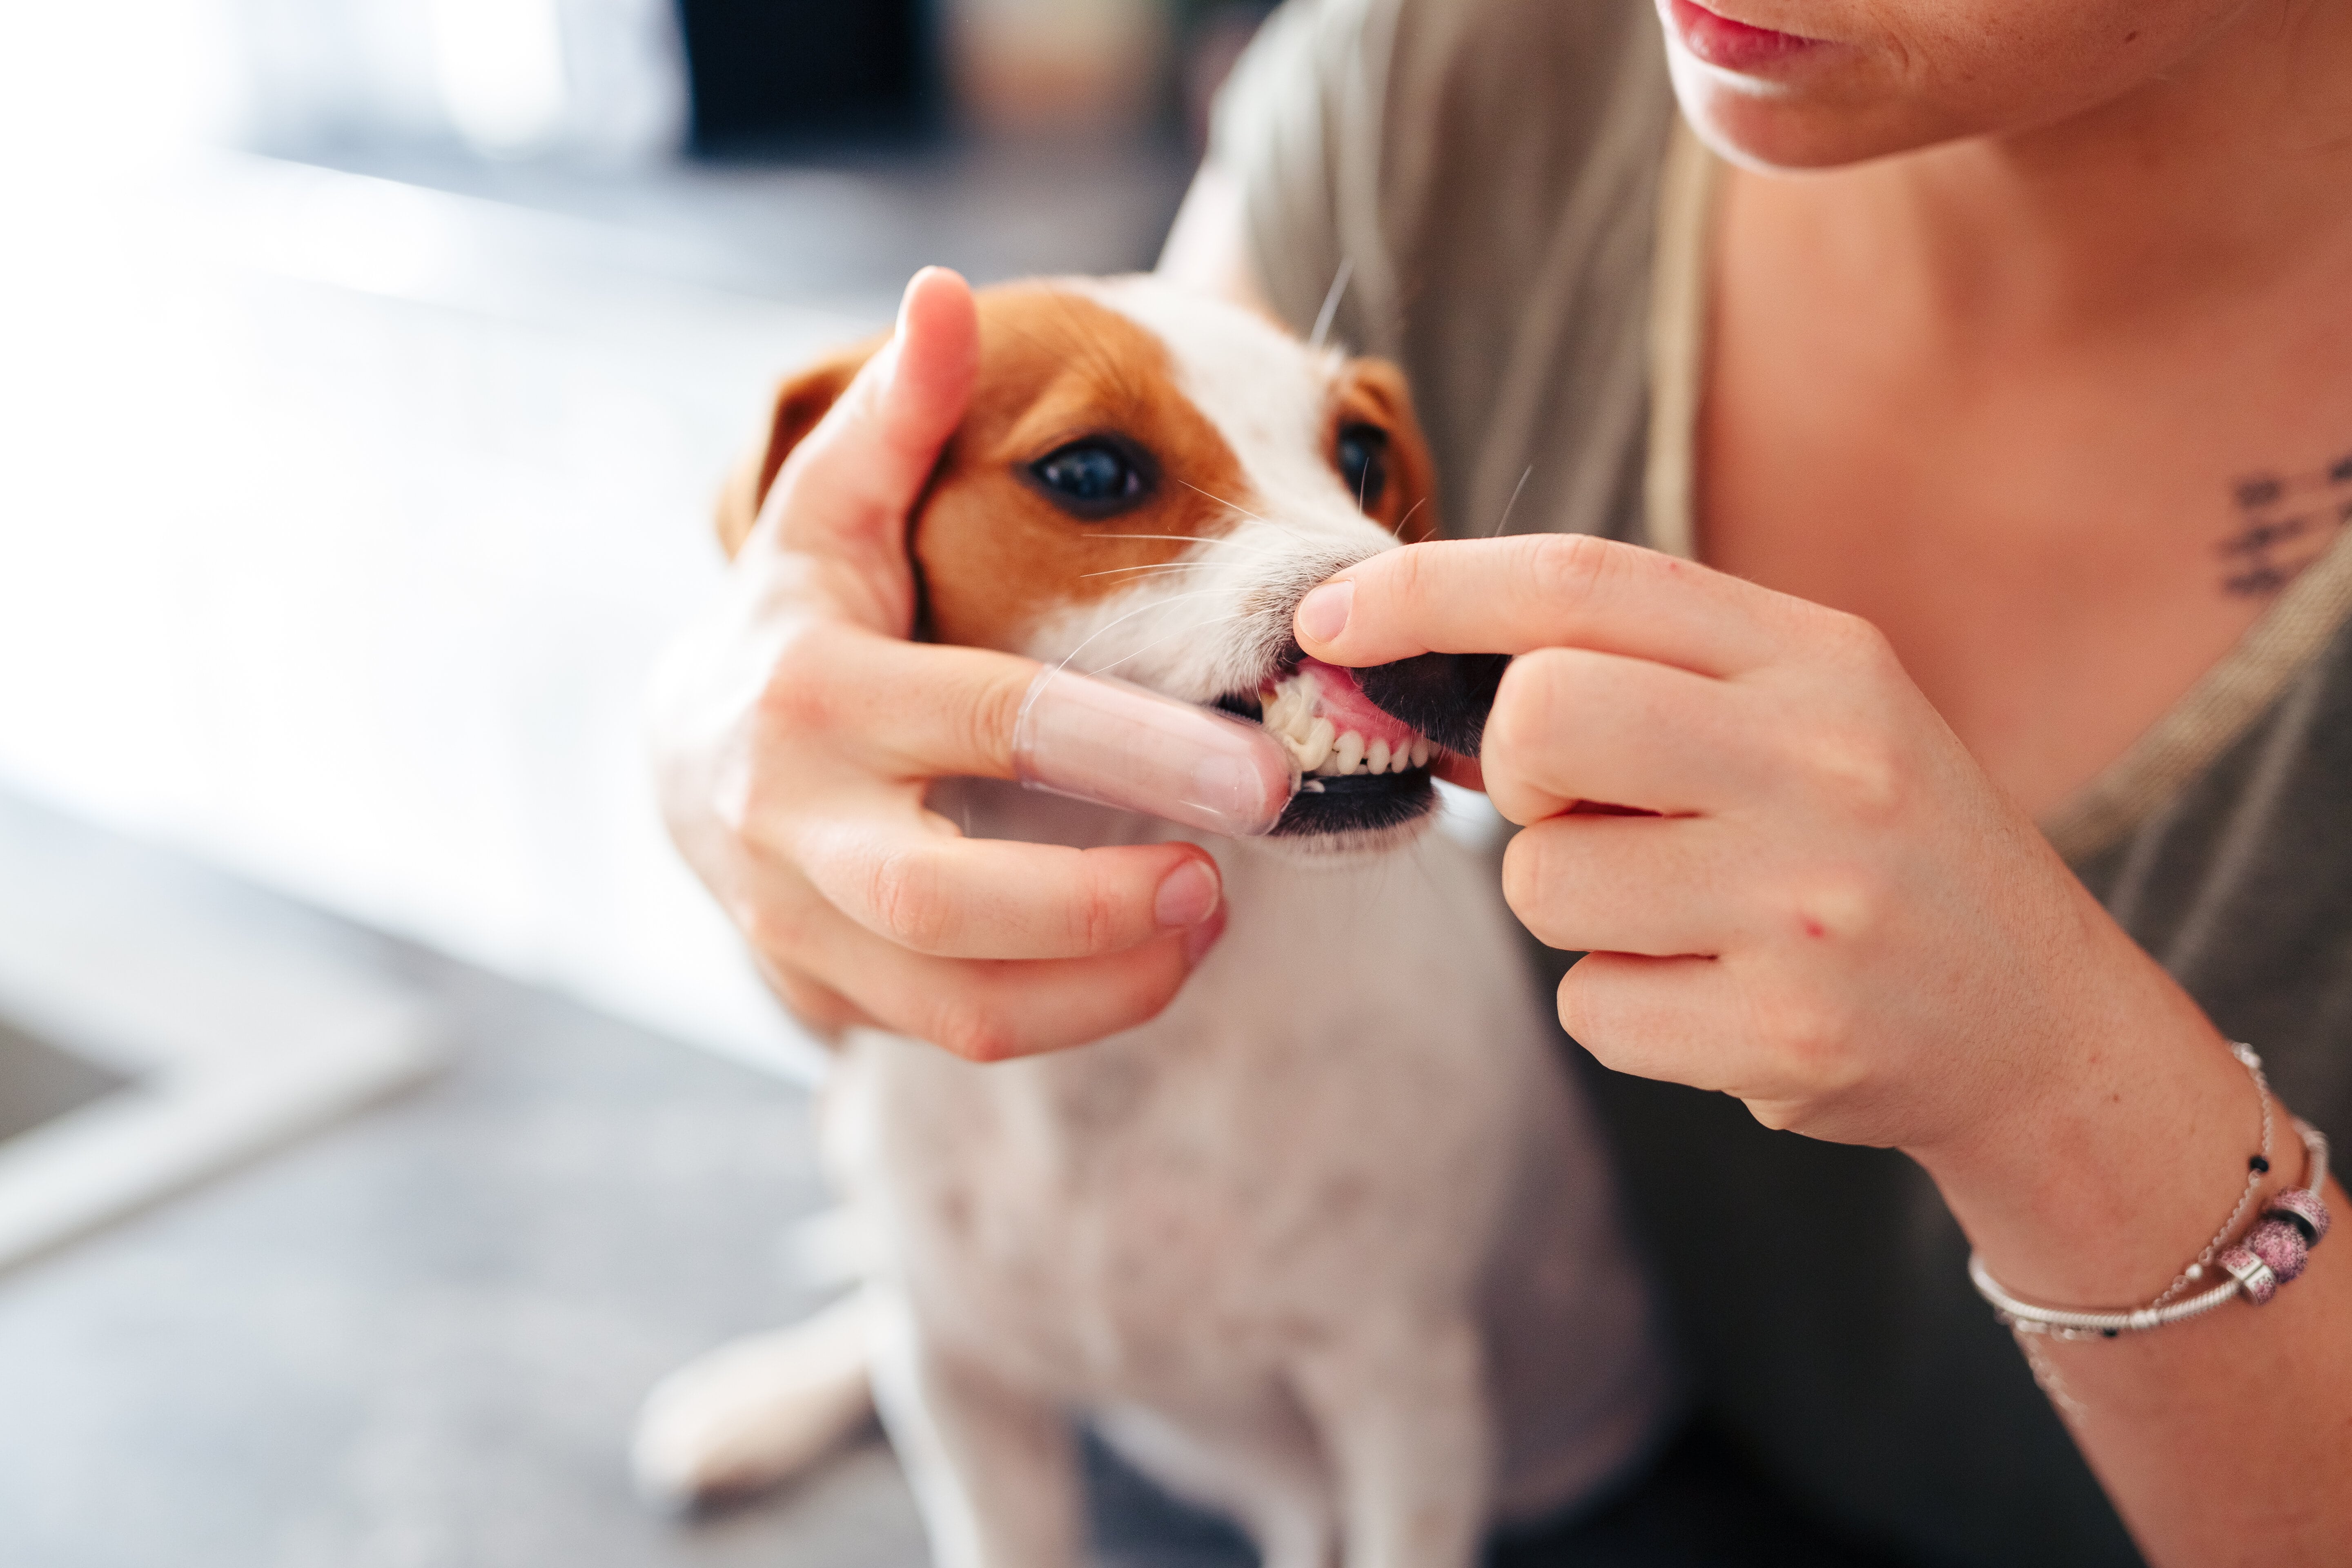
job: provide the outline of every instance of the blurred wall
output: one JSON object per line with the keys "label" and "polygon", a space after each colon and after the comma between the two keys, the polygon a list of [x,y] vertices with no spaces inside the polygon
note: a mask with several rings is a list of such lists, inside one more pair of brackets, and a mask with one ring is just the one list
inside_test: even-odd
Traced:
{"label": "blurred wall", "polygon": [[241,60],[248,145],[298,157],[362,143],[449,144],[495,157],[562,156],[625,161],[663,157],[683,149],[728,155],[774,153],[820,141],[917,135],[950,129],[993,137],[1135,135],[1199,117],[1202,61],[1213,80],[1267,5],[1252,0],[195,0],[230,16]]}
{"label": "blurred wall", "polygon": [[681,145],[687,127],[688,98],[677,16],[670,0],[227,0],[247,76],[247,134],[252,145],[285,154],[373,141],[446,142],[495,156],[567,154],[622,160],[668,155]]}

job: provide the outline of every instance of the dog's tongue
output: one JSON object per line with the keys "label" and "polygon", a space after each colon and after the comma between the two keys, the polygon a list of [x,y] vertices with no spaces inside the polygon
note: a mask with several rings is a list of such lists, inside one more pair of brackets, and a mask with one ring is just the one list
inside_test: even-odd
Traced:
{"label": "dog's tongue", "polygon": [[1352,731],[1362,735],[1367,745],[1377,740],[1386,740],[1392,750],[1417,738],[1417,731],[1372,703],[1357,683],[1353,670],[1308,658],[1303,659],[1294,674],[1313,683],[1319,713],[1330,719],[1339,734]]}

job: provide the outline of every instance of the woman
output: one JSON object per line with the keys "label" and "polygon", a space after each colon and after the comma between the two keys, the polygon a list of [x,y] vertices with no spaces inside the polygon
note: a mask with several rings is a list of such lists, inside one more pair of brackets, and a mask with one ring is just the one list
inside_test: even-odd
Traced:
{"label": "woman", "polygon": [[[2352,5],[2328,0],[1727,0],[1741,16],[1640,0],[1302,0],[1276,19],[1238,77],[1165,266],[1308,325],[1344,269],[1338,334],[1405,363],[1445,478],[1450,542],[1377,557],[1307,596],[1296,625],[1308,652],[1359,666],[1433,649],[1518,653],[1489,726],[1484,785],[1515,823],[1502,891],[1542,943],[1587,956],[1559,984],[1562,1024],[1610,1072],[1592,1075],[1697,1372],[1701,1413],[1800,1510],[1909,1563],[2332,1563],[2352,1556],[2352,1245],[2322,1249],[2273,1301],[2113,1340],[2024,1339],[2032,1371],[1967,1282],[1969,1251],[2013,1299],[2056,1307],[2138,1306],[2210,1287],[2215,1253],[2306,1169],[2287,1113],[2352,1131]],[[1079,852],[968,844],[919,809],[927,777],[1003,773],[1022,661],[910,644],[901,523],[970,384],[974,329],[960,282],[929,273],[910,286],[899,339],[779,482],[733,614],[701,629],[664,702],[666,795],[680,838],[797,1013],[821,1028],[869,1019],[988,1058],[1092,1039],[1155,1012],[1220,931],[1213,868],[1181,845]],[[2228,1049],[2231,1038],[2261,1051],[2276,1100]]]}

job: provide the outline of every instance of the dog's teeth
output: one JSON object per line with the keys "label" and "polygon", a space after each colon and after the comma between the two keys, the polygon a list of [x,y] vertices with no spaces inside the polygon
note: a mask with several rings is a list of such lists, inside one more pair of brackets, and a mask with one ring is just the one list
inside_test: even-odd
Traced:
{"label": "dog's teeth", "polygon": [[1301,766],[1310,772],[1322,768],[1329,758],[1336,736],[1335,727],[1328,719],[1318,718],[1313,720],[1304,739],[1299,754]]}
{"label": "dog's teeth", "polygon": [[1299,681],[1293,679],[1281,682],[1275,688],[1272,701],[1267,704],[1265,721],[1268,727],[1301,740],[1305,739],[1313,715],[1311,699]]}
{"label": "dog's teeth", "polygon": [[1388,773],[1391,757],[1390,746],[1385,739],[1374,739],[1366,758],[1366,771],[1374,775]]}
{"label": "dog's teeth", "polygon": [[1343,775],[1353,775],[1359,772],[1364,758],[1364,742],[1360,733],[1351,731],[1339,738],[1336,752],[1339,773]]}
{"label": "dog's teeth", "polygon": [[1425,767],[1429,763],[1432,753],[1432,743],[1424,737],[1416,737],[1412,744],[1411,752],[1412,764],[1415,767]]}

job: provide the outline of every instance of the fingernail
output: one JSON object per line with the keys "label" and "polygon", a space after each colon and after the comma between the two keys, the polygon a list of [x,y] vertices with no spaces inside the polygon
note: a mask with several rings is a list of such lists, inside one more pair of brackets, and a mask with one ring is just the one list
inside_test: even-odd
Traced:
{"label": "fingernail", "polygon": [[1162,930],[1171,930],[1197,927],[1216,910],[1220,895],[1219,879],[1207,865],[1197,859],[1190,859],[1166,877],[1157,890],[1154,916]]}
{"label": "fingernail", "polygon": [[1221,910],[1211,918],[1199,923],[1188,933],[1184,942],[1184,956],[1188,970],[1195,968],[1223,934],[1226,924],[1225,913]]}
{"label": "fingernail", "polygon": [[1313,590],[1301,601],[1296,615],[1297,626],[1303,634],[1318,642],[1329,643],[1344,632],[1351,612],[1355,585],[1351,581],[1324,584]]}

